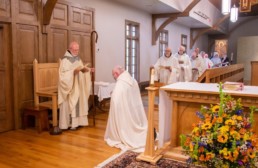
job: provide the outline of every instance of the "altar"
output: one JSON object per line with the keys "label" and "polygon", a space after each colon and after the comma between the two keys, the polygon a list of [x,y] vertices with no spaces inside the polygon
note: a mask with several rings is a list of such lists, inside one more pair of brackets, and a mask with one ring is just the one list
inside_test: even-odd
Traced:
{"label": "altar", "polygon": [[[165,157],[171,156],[171,150],[180,147],[180,134],[187,134],[191,133],[192,129],[192,124],[197,123],[200,119],[196,116],[196,112],[200,110],[202,104],[203,105],[218,104],[220,100],[219,99],[219,89],[218,84],[210,83],[183,82],[182,82],[181,82],[168,85],[160,88],[159,107],[159,148],[163,148],[165,144],[169,144]],[[258,107],[258,86],[244,86],[244,90],[240,91],[222,91],[225,93],[230,95],[236,99],[241,98],[243,107],[249,107],[254,106]],[[256,122],[254,126],[254,131],[258,134],[258,125]],[[258,119],[258,113],[254,113],[254,119],[257,123]]]}

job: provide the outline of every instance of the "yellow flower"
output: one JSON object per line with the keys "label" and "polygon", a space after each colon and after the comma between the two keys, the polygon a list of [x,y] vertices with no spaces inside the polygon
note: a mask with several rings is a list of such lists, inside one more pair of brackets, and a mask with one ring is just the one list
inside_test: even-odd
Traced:
{"label": "yellow flower", "polygon": [[237,116],[237,118],[235,118],[239,121],[242,121],[243,120],[242,116]]}
{"label": "yellow flower", "polygon": [[212,107],[212,112],[215,113],[219,111],[220,106],[218,105],[216,105]]}
{"label": "yellow flower", "polygon": [[234,150],[233,155],[234,160],[236,160],[238,158],[239,152],[236,150]]}
{"label": "yellow flower", "polygon": [[250,136],[248,134],[244,134],[244,137],[243,138],[245,141],[250,140]]}
{"label": "yellow flower", "polygon": [[235,121],[231,119],[229,119],[225,121],[225,124],[228,125],[235,125]]}
{"label": "yellow flower", "polygon": [[219,130],[222,132],[220,133],[225,133],[229,131],[229,126],[225,125],[227,126],[222,126]]}
{"label": "yellow flower", "polygon": [[230,167],[226,164],[224,164],[223,163],[222,168],[228,168]]}
{"label": "yellow flower", "polygon": [[240,138],[240,134],[236,131],[230,131],[230,134],[234,139],[239,140]]}
{"label": "yellow flower", "polygon": [[210,152],[209,152],[207,153],[206,154],[206,159],[207,161],[215,157],[215,154]]}
{"label": "yellow flower", "polygon": [[218,142],[225,143],[226,143],[228,139],[228,135],[224,134],[222,134],[217,137]]}
{"label": "yellow flower", "polygon": [[190,150],[190,151],[194,151],[193,150],[194,147],[192,143],[189,144]]}
{"label": "yellow flower", "polygon": [[206,130],[211,128],[212,126],[213,125],[209,122],[207,122],[202,125],[202,129]]}
{"label": "yellow flower", "polygon": [[248,156],[252,159],[256,156],[256,152],[251,149],[248,149],[247,154],[248,152]]}

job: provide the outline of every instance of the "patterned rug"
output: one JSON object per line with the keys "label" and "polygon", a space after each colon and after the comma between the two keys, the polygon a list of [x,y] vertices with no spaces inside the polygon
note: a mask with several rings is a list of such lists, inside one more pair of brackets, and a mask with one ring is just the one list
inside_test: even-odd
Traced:
{"label": "patterned rug", "polygon": [[163,158],[159,160],[156,164],[157,165],[153,165],[149,163],[142,161],[138,161],[137,162],[136,157],[140,154],[132,151],[128,151],[126,152],[114,160],[103,166],[103,168],[198,168],[196,167],[201,168],[198,166],[190,165],[182,162],[174,161],[176,160],[165,159]]}

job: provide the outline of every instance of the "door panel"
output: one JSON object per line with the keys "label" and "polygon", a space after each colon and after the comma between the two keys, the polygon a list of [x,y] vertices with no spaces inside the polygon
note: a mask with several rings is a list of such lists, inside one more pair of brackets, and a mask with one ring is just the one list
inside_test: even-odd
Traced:
{"label": "door panel", "polygon": [[0,24],[0,73],[0,94],[1,92],[0,101],[0,132],[8,131],[12,129],[13,129],[14,126],[13,113],[11,109],[11,99],[12,95],[10,87],[11,87],[11,82],[10,61],[10,56],[9,47],[11,47],[7,44],[10,44],[9,27],[6,25],[2,25]]}

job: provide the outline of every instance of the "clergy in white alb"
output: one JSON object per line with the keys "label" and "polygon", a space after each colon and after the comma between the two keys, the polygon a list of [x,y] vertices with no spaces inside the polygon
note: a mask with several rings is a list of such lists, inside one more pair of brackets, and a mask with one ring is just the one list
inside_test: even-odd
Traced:
{"label": "clergy in white alb", "polygon": [[88,125],[88,99],[90,94],[91,86],[91,77],[90,72],[92,69],[85,66],[81,60],[78,55],[79,49],[79,44],[76,42],[72,42],[69,47],[69,50],[67,50],[60,63],[59,72],[58,96],[58,104],[60,109],[59,118],[59,127],[62,129],[68,129],[70,126],[72,130],[79,126],[84,126]]}
{"label": "clergy in white alb", "polygon": [[216,67],[221,67],[222,65],[221,59],[220,58],[218,52],[214,52],[213,57],[212,56],[211,60],[213,63],[213,68]]}
{"label": "clergy in white alb", "polygon": [[185,52],[185,48],[184,46],[180,46],[178,53],[175,54],[175,56],[178,60],[180,69],[179,72],[179,82],[188,82],[192,80],[192,69],[191,62],[189,57]]}
{"label": "clergy in white alb", "polygon": [[198,57],[197,54],[194,50],[194,53],[193,51],[191,57],[192,73],[192,81],[195,81],[193,82],[197,81],[198,77],[201,76],[204,71],[204,67],[203,60],[200,55]]}
{"label": "clergy in white alb", "polygon": [[134,150],[140,152],[144,151],[145,143],[146,145],[147,127],[147,120],[142,101],[138,84],[136,80],[132,78],[128,71],[123,70],[120,66],[116,66],[112,71],[113,76],[116,80],[116,84],[111,96],[110,108],[108,120],[104,138],[108,145],[119,148],[122,150],[129,150],[127,149]]}
{"label": "clergy in white alb", "polygon": [[208,54],[204,54],[204,61],[205,69],[209,69],[213,67],[213,62],[209,59]]}
{"label": "clergy in white alb", "polygon": [[173,56],[170,48],[166,48],[164,55],[165,56],[160,57],[157,61],[154,66],[155,70],[155,79],[153,80],[157,81],[160,80],[158,81],[165,84],[169,84],[174,83],[178,81],[179,73],[179,66],[177,58],[176,58]]}

